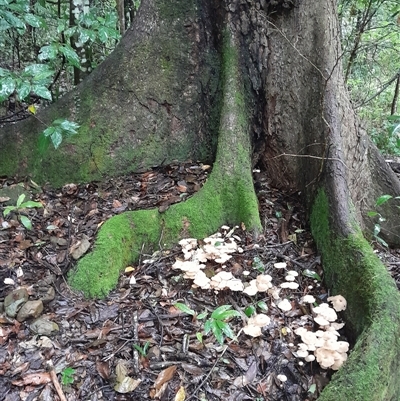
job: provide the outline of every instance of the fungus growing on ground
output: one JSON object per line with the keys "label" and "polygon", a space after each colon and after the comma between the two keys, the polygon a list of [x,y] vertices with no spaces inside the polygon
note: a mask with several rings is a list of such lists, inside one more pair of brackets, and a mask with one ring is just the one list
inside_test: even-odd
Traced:
{"label": "fungus growing on ground", "polygon": [[327,300],[332,303],[333,307],[336,311],[341,311],[345,310],[347,306],[347,302],[345,298],[343,296],[339,295],[336,296],[328,297]]}
{"label": "fungus growing on ground", "polygon": [[[325,302],[316,307],[312,310],[318,315],[314,317],[314,321],[325,329],[312,332],[303,327],[297,328],[294,332],[301,337],[302,343],[298,343],[298,349],[295,353],[296,357],[303,358],[307,362],[311,362],[316,359],[320,366],[325,369],[338,370],[347,359],[347,353],[349,349],[349,343],[345,341],[338,341],[339,334],[337,330],[345,325],[334,322],[338,317],[334,309],[329,307]],[[339,307],[343,307],[346,303],[342,296]],[[305,299],[306,295],[301,302],[310,301],[315,301],[315,299]],[[309,354],[309,351],[314,351],[314,355]]]}
{"label": "fungus growing on ground", "polygon": [[262,333],[261,328],[269,324],[270,323],[270,319],[267,315],[263,314],[257,314],[249,319],[247,325],[243,327],[243,331],[248,335],[249,335],[253,337],[257,337],[261,335]]}
{"label": "fungus growing on ground", "polygon": [[277,304],[278,308],[285,312],[291,310],[292,308],[292,306],[289,300],[285,299],[284,299]]}
{"label": "fungus growing on ground", "polygon": [[274,266],[277,269],[282,269],[286,268],[287,265],[286,262],[277,262],[279,263],[275,263]]}
{"label": "fungus growing on ground", "polygon": [[290,282],[285,282],[280,284],[281,289],[282,288],[297,289],[299,286],[299,284],[292,282],[288,281]]}

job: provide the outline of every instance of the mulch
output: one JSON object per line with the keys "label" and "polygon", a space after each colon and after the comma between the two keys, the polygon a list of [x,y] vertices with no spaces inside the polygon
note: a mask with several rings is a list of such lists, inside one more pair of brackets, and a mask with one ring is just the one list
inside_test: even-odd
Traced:
{"label": "mulch", "polygon": [[[315,400],[329,380],[333,372],[321,369],[316,362],[303,363],[296,356],[296,345],[300,340],[292,331],[311,322],[311,312],[298,302],[301,296],[312,293],[319,302],[326,302],[328,292],[318,277],[323,277],[322,267],[307,225],[302,205],[296,194],[288,195],[269,187],[267,177],[258,171],[254,173],[264,234],[255,239],[243,226],[235,228],[234,233],[243,252],[235,252],[225,267],[236,277],[243,277],[244,270],[249,272],[249,280],[261,272],[269,273],[277,285],[284,281],[284,273],[273,268],[276,262],[286,262],[289,270],[297,270],[299,289],[281,292],[291,301],[292,310],[284,313],[265,292],[252,297],[239,292],[203,290],[192,287],[192,283],[171,267],[177,258],[182,257],[181,247],[177,245],[172,249],[160,249],[153,255],[141,255],[140,261],[121,272],[118,287],[103,300],[87,300],[68,286],[67,275],[76,264],[81,244],[86,240],[92,245],[102,223],[114,215],[130,210],[157,208],[162,212],[174,203],[183,201],[201,188],[211,170],[210,166],[194,163],[185,163],[160,167],[147,172],[81,185],[72,183],[57,190],[38,186],[30,180],[18,184],[44,207],[22,211],[32,222],[33,230],[25,229],[15,214],[3,219],[4,202],[0,208],[0,303],[14,288],[25,287],[33,300],[38,297],[40,286],[52,286],[55,291],[55,298],[45,304],[42,316],[58,324],[59,330],[51,336],[37,335],[31,330],[31,319],[21,322],[0,314],[0,400],[12,401],[83,400],[224,400],[228,401],[251,400]],[[195,316],[206,311],[209,315],[221,305],[229,305],[242,315],[228,322],[237,338],[226,338],[221,345],[212,334],[204,335],[204,322]],[[247,316],[243,313],[249,307],[260,313],[267,309],[272,322],[264,328],[262,337],[251,338],[240,331]],[[400,255],[379,250],[379,255],[387,264],[398,285],[400,281]],[[174,306],[177,302],[185,304],[197,314],[193,317]],[[14,180],[2,178],[0,189],[17,185]],[[218,272],[221,267],[217,264],[208,263],[208,271]],[[221,236],[226,235],[226,229],[221,229]]]}

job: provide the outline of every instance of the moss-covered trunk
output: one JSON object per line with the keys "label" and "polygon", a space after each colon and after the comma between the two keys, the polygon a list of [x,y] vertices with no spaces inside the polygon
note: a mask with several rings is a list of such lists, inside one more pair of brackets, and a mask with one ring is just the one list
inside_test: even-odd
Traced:
{"label": "moss-covered trunk", "polygon": [[[33,117],[14,125],[9,125],[0,130],[0,175],[29,175],[38,183],[50,182],[54,186],[59,186],[67,182],[85,182],[123,173],[148,169],[153,166],[177,160],[199,159],[211,162],[215,155],[216,136],[218,127],[215,105],[220,76],[220,59],[211,36],[213,18],[207,1],[193,0],[144,0],[132,25],[112,54],[78,87],[54,104],[40,112],[37,119]],[[80,124],[79,134],[65,141],[56,152],[51,145],[43,153],[38,150],[38,134],[49,124],[57,118],[67,118]]]}
{"label": "moss-covered trunk", "polygon": [[[40,115],[42,121],[67,116],[82,124],[80,134],[63,145],[60,153],[48,151],[41,155],[35,149],[39,124],[29,121],[0,132],[0,139],[5,145],[0,151],[0,174],[31,173],[37,181],[49,180],[56,185],[72,180],[86,180],[144,168],[177,159],[215,157],[212,174],[200,192],[186,202],[173,206],[161,215],[157,210],[130,212],[112,218],[102,226],[93,252],[82,259],[70,277],[70,284],[92,297],[106,295],[116,283],[121,268],[138,257],[143,244],[154,249],[160,243],[169,245],[183,236],[202,237],[213,232],[223,223],[242,224],[257,232],[261,228],[251,174],[252,163],[260,162],[269,173],[272,183],[285,189],[302,193],[311,218],[311,228],[323,260],[326,281],[333,294],[340,293],[348,299],[347,321],[348,333],[355,345],[344,368],[336,373],[319,400],[383,401],[400,399],[399,364],[400,299],[393,282],[363,236],[372,226],[365,212],[373,207],[376,198],[383,194],[400,195],[400,184],[361,128],[348,100],[342,77],[338,25],[334,0],[279,1],[143,0],[138,19],[111,57],[74,92]],[[383,210],[388,222],[384,232],[389,243],[398,244],[400,237],[392,234],[400,224],[400,218],[394,203]]]}

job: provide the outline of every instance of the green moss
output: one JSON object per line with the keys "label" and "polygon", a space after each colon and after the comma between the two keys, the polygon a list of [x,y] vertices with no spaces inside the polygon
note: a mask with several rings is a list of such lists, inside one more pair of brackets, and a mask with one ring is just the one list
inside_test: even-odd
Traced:
{"label": "green moss", "polygon": [[156,244],[160,238],[160,226],[157,210],[142,210],[144,211],[129,212],[116,216],[110,219],[104,224],[99,232],[93,252],[82,258],[77,267],[76,271],[71,272],[69,282],[72,287],[83,292],[86,297],[105,297],[116,285],[118,281],[120,271],[131,262],[138,259],[141,253],[147,251],[151,245]]}
{"label": "green moss", "polygon": [[348,307],[345,313],[346,325],[349,337],[355,340],[355,345],[346,364],[335,374],[318,401],[344,400],[361,401],[374,401],[397,400],[400,393],[400,382],[397,377],[400,366],[400,345],[399,341],[400,319],[400,299],[398,291],[386,269],[374,253],[359,229],[355,228],[354,233],[345,238],[335,235],[330,228],[329,219],[329,203],[325,193],[322,189],[318,194],[312,211],[311,220],[312,234],[322,255],[325,279],[333,294],[341,294],[347,299]]}

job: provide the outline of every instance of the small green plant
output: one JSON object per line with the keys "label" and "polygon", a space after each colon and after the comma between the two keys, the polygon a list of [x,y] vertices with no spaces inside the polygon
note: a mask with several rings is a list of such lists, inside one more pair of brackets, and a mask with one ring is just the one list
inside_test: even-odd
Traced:
{"label": "small green plant", "polygon": [[3,212],[3,216],[5,217],[11,213],[9,212],[15,211],[17,214],[20,221],[24,226],[26,228],[30,230],[32,229],[32,225],[31,221],[27,216],[23,215],[20,214],[21,210],[26,209],[43,207],[43,205],[39,202],[32,201],[28,201],[24,202],[25,196],[25,194],[21,194],[18,198],[17,202],[15,206],[6,206]]}
{"label": "small green plant", "polygon": [[[378,243],[385,247],[388,247],[388,245],[379,235],[381,231],[381,223],[387,220],[386,219],[386,218],[376,211],[371,211],[366,214],[370,217],[376,217],[378,220],[376,224],[374,225],[373,236]],[[394,197],[390,195],[383,195],[378,198],[376,202],[375,207],[378,207],[382,205],[392,199],[400,199],[400,196]]]}
{"label": "small green plant", "polygon": [[62,385],[66,386],[73,383],[74,382],[74,378],[73,375],[75,374],[75,370],[73,368],[69,367],[66,367],[61,373],[61,381]]}
{"label": "small green plant", "polygon": [[234,340],[236,337],[230,326],[228,322],[231,318],[240,316],[239,312],[230,309],[233,307],[230,305],[223,305],[214,310],[209,319],[207,319],[204,325],[204,332],[206,335],[210,332],[212,332],[217,340],[222,346],[223,342],[224,344],[225,336]]}
{"label": "small green plant", "polygon": [[146,357],[147,355],[148,350],[151,342],[147,341],[142,348],[140,345],[134,344],[133,347],[139,352],[142,357]]}

